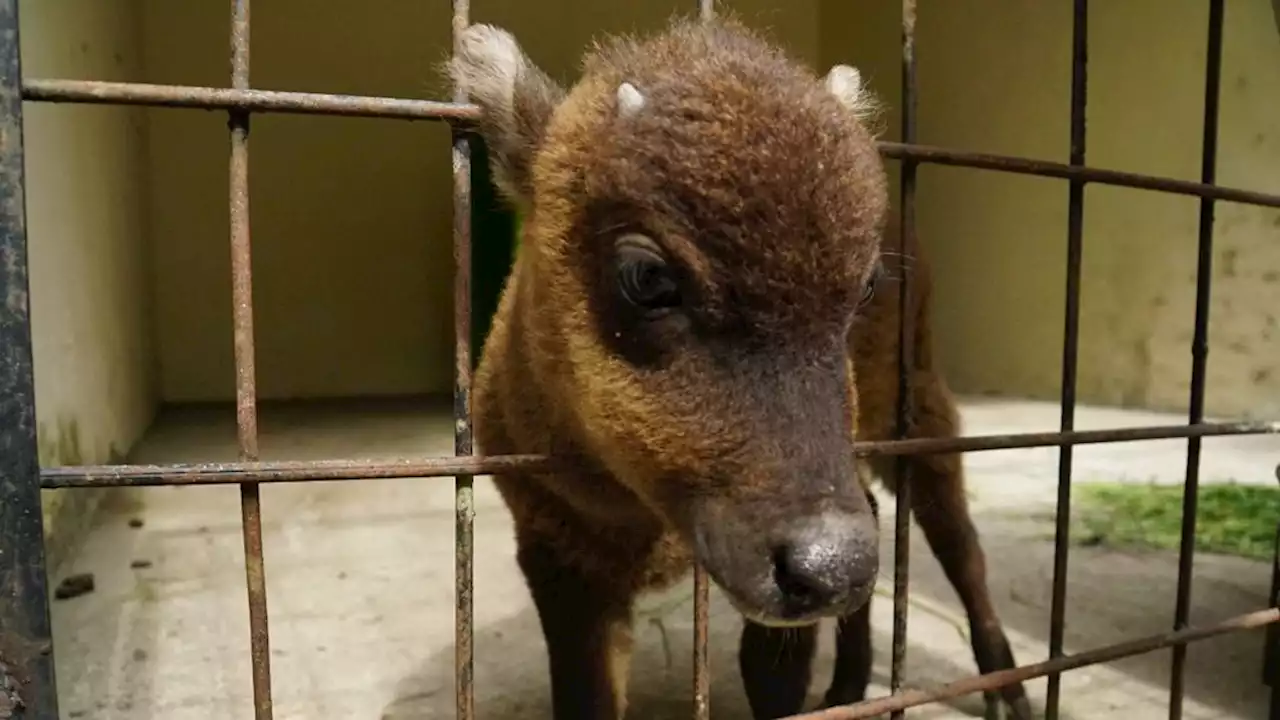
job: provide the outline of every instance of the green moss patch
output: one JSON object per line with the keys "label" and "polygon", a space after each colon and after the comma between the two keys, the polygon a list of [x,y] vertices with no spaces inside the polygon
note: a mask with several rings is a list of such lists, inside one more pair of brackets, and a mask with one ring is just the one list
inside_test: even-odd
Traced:
{"label": "green moss patch", "polygon": [[[1079,544],[1167,550],[1177,550],[1180,545],[1182,517],[1183,489],[1181,485],[1168,485],[1093,482],[1076,484],[1073,537]],[[1199,489],[1195,551],[1269,560],[1272,556],[1280,513],[1280,488],[1268,485],[1245,485],[1229,482],[1202,485]]]}

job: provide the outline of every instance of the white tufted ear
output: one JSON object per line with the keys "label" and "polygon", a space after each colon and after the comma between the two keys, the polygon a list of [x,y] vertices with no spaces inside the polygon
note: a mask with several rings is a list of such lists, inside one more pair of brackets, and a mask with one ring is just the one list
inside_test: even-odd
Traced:
{"label": "white tufted ear", "polygon": [[825,77],[824,86],[830,92],[847,108],[861,118],[867,118],[875,114],[877,107],[876,99],[869,92],[864,89],[860,72],[852,66],[842,64],[838,64],[833,66]]}
{"label": "white tufted ear", "polygon": [[857,69],[847,65],[837,64],[831,68],[825,79],[825,85],[828,91],[835,95],[842,103],[851,110],[856,110],[859,106],[859,100],[861,93],[861,76]]}
{"label": "white tufted ear", "polygon": [[466,28],[460,38],[458,53],[445,64],[445,70],[456,88],[466,92],[470,100],[484,110],[478,127],[487,144],[495,181],[509,199],[522,200],[532,195],[529,180],[531,158],[542,140],[543,132],[555,108],[562,100],[565,92],[527,57],[512,34],[493,25],[475,24]]}
{"label": "white tufted ear", "polygon": [[626,118],[634,116],[644,105],[646,101],[644,96],[635,86],[628,82],[623,82],[617,89],[618,112],[621,117]]}

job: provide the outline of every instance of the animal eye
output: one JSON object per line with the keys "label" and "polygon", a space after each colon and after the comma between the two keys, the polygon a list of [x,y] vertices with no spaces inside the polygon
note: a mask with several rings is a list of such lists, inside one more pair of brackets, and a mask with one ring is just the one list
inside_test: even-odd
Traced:
{"label": "animal eye", "polygon": [[681,301],[679,289],[668,264],[652,239],[637,235],[627,235],[617,242],[617,280],[621,294],[631,304],[651,314],[657,313],[679,305]]}

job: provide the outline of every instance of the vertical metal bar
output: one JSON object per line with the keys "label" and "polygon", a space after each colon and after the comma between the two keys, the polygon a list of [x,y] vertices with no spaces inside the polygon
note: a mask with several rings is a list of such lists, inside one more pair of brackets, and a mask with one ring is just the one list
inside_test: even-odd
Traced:
{"label": "vertical metal bar", "polygon": [[[1275,720],[1280,719],[1280,626],[1272,622],[1266,629],[1263,669],[1263,682],[1271,688],[1269,717]],[[1277,519],[1275,540],[1273,548],[1273,563],[1271,589],[1269,603],[1271,607],[1280,608],[1280,519]],[[1280,480],[1280,466],[1276,467],[1277,480]]]}
{"label": "vertical metal bar", "polygon": [[[1215,200],[1203,197],[1200,202],[1195,320],[1192,348],[1192,372],[1188,423],[1200,423],[1203,419],[1208,347],[1208,329],[1211,292]],[[1202,149],[1201,183],[1214,184],[1216,176],[1219,95],[1225,6],[1224,0],[1210,0],[1208,27]],[[1190,609],[1197,511],[1201,447],[1201,438],[1190,438],[1188,444],[1174,626],[1177,631],[1187,627]],[[1169,716],[1172,720],[1181,719],[1185,686],[1186,645],[1177,645],[1172,650]]]}
{"label": "vertical metal bar", "polygon": [[[1082,262],[1084,181],[1072,179],[1069,188],[1068,228],[1065,312],[1062,357],[1060,430],[1074,430],[1077,383],[1081,270]],[[1073,446],[1069,444],[1060,447],[1049,650],[1050,659],[1062,657],[1065,631],[1065,610],[1069,552]],[[1070,139],[1070,165],[1085,165],[1088,43],[1088,0],[1075,0],[1072,37],[1072,69]],[[1047,720],[1057,720],[1059,711],[1061,674],[1049,674],[1045,712]]]}
{"label": "vertical metal bar", "polygon": [[693,658],[694,671],[693,676],[694,720],[708,720],[710,716],[710,689],[709,666],[709,581],[706,571],[700,566],[696,566],[694,578],[695,603],[694,643]]}
{"label": "vertical metal bar", "polygon": [[[709,720],[710,714],[709,624],[709,595],[710,583],[706,570],[700,565],[695,565],[694,574],[694,628],[693,673],[694,720]],[[699,16],[702,22],[712,22],[715,17],[715,0],[698,0]]]}
{"label": "vertical metal bar", "polygon": [[25,204],[25,169],[18,10],[19,0],[0,0],[0,717],[21,720],[55,720],[59,718],[52,648],[36,431]]}
{"label": "vertical metal bar", "polygon": [[[910,549],[911,479],[907,456],[897,456],[895,460],[895,482],[896,490],[893,631],[891,668],[891,693],[898,693],[902,687],[906,650]],[[914,367],[913,348],[915,318],[911,290],[911,263],[903,261],[899,288],[898,381],[898,395],[896,411],[896,438],[904,438],[910,426],[910,415],[913,404],[911,375]],[[917,85],[915,53],[916,0],[902,0],[902,110],[901,143],[914,143],[916,138],[917,112]],[[901,165],[901,222],[897,252],[905,259],[915,249],[915,198],[917,165],[913,160],[904,159]],[[897,710],[890,715],[895,720],[905,717],[905,710]]]}
{"label": "vertical metal bar", "polygon": [[[234,110],[229,113],[230,147],[229,182],[229,203],[235,363],[236,367],[236,411],[239,454],[242,461],[255,461],[259,458],[257,423],[255,352],[254,340],[248,172],[249,154],[248,142],[250,115],[247,111]],[[259,484],[251,482],[240,483],[242,523],[249,615],[255,720],[270,720],[273,715],[270,674],[269,638]],[[230,51],[232,88],[249,89],[250,47],[250,0],[231,0],[231,22]]]}
{"label": "vertical metal bar", "polygon": [[[471,145],[467,135],[454,125],[451,130],[452,148],[453,197],[455,379],[454,391],[455,455],[473,455],[471,403],[472,368],[471,353]],[[455,630],[455,689],[458,720],[472,720],[475,714],[473,680],[474,656],[473,642],[474,524],[473,476],[460,476],[455,478],[455,569],[456,591]],[[454,54],[459,53],[461,38],[469,23],[469,0],[452,0],[452,33]],[[467,101],[466,92],[455,90],[455,102]]]}

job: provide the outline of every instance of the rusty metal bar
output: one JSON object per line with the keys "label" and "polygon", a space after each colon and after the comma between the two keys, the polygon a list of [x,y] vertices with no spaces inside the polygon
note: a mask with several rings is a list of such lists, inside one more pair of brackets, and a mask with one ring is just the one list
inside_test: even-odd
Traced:
{"label": "rusty metal bar", "polygon": [[694,580],[694,623],[693,680],[694,720],[710,720],[710,702],[709,645],[709,591],[710,583],[706,570],[699,564],[695,567]]}
{"label": "rusty metal bar", "polygon": [[[23,98],[35,102],[141,105],[197,109],[368,117],[408,120],[442,120],[464,124],[478,120],[481,110],[472,104],[393,98],[311,93],[57,79],[28,79],[23,82]],[[1049,161],[892,142],[879,142],[880,152],[889,159],[1064,179],[1077,179],[1089,183],[1126,187],[1198,197],[1211,197],[1221,201],[1280,208],[1280,195],[1120,171],[1083,167]]]}
{"label": "rusty metal bar", "polygon": [[[1264,642],[1263,683],[1271,688],[1269,718],[1280,718],[1280,625],[1272,624],[1267,626],[1266,635]],[[1280,518],[1277,518],[1275,540],[1273,548],[1273,562],[1271,588],[1269,603],[1274,608],[1280,609]],[[1280,481],[1280,466],[1276,467],[1276,478]]]}
{"label": "rusty metal bar", "polygon": [[870,699],[858,703],[792,716],[784,720],[864,720],[881,716],[886,713],[981,692],[993,691],[1016,682],[1023,682],[1053,673],[1059,673],[1148,653],[1170,646],[1176,647],[1230,633],[1261,628],[1280,622],[1280,608],[1269,608],[1235,616],[1215,624],[1148,636],[1042,662],[965,678],[933,689],[921,689]]}
{"label": "rusty metal bar", "polygon": [[1217,199],[1221,201],[1280,208],[1280,196],[1261,192],[1127,172],[1088,167],[1074,167],[1068,164],[1018,157],[961,151],[929,146],[889,142],[879,142],[880,153],[891,159],[911,159],[917,162],[956,167],[963,167],[1062,179],[1078,179],[1087,183],[1134,188],[1166,193]]}
{"label": "rusty metal bar", "polygon": [[[1200,203],[1194,332],[1191,348],[1191,385],[1188,416],[1188,424],[1195,424],[1203,421],[1208,347],[1208,329],[1211,294],[1215,204],[1213,199],[1203,198]],[[1210,0],[1209,11],[1204,99],[1201,182],[1210,185],[1214,183],[1216,174],[1219,102],[1225,5],[1224,0]],[[1201,440],[1193,437],[1188,440],[1175,609],[1174,630],[1187,628],[1190,611],[1200,473]],[[1182,716],[1185,687],[1186,645],[1178,645],[1172,650],[1169,713],[1170,720],[1179,720]]]}
{"label": "rusty metal bar", "polygon": [[[471,404],[472,370],[471,326],[471,145],[464,129],[454,125],[451,129],[452,149],[455,363],[453,405],[456,457],[473,456],[473,438]],[[455,627],[455,690],[458,720],[473,720],[475,713],[474,690],[474,601],[474,495],[472,475],[459,474],[455,476],[455,572],[456,594]],[[460,53],[462,36],[469,24],[470,0],[452,0],[452,25],[453,53]],[[465,92],[455,89],[454,103],[462,104],[468,101]]]}
{"label": "rusty metal bar", "polygon": [[[910,524],[912,496],[912,476],[907,457],[899,455],[894,459],[895,491],[893,626],[890,687],[892,693],[899,693],[904,679],[904,670],[907,647],[909,575],[910,571]],[[899,282],[898,311],[898,369],[895,439],[904,440],[910,427],[914,402],[912,381],[915,307],[911,293],[913,271],[910,263],[902,263]],[[914,143],[916,135],[918,96],[915,53],[916,0],[903,0],[901,21],[902,105],[901,135],[904,143]],[[916,242],[915,217],[915,200],[917,165],[913,158],[902,161],[900,180],[900,223],[897,252],[903,258],[913,256]],[[890,716],[894,720],[905,717],[905,709],[898,709]]]}
{"label": "rusty metal bar", "polygon": [[25,191],[25,158],[22,103],[20,98],[21,68],[18,0],[0,0],[0,718],[19,720],[55,720],[59,717],[52,645],[37,440],[29,294]]}
{"label": "rusty metal bar", "polygon": [[[228,119],[230,133],[229,204],[235,364],[236,368],[236,411],[239,454],[242,461],[251,462],[258,460],[255,354],[253,316],[251,243],[248,177],[250,113],[244,110],[231,110]],[[269,638],[261,514],[260,487],[255,481],[245,481],[240,484],[242,524],[248,602],[255,720],[271,720],[273,713],[270,665]],[[232,87],[238,90],[247,90],[250,83],[250,0],[231,0],[230,58]]]}
{"label": "rusty metal bar", "polygon": [[[1271,708],[1269,716],[1276,720],[1280,715],[1280,625],[1272,624],[1267,626],[1267,634],[1262,659],[1262,683],[1271,688]],[[1271,551],[1271,606],[1280,611],[1280,518],[1276,518],[1276,540],[1274,550]],[[1276,479],[1280,481],[1280,465],[1276,465]]]}
{"label": "rusty metal bar", "polygon": [[[693,659],[693,720],[710,720],[710,695],[709,640],[709,598],[710,582],[707,572],[701,564],[695,563],[694,572],[694,626]],[[698,0],[699,16],[702,22],[712,22],[715,17],[715,0]]]}
{"label": "rusty metal bar", "polygon": [[[1073,178],[1069,187],[1067,262],[1062,364],[1060,429],[1067,432],[1074,429],[1077,390],[1081,272],[1083,247],[1084,182]],[[1070,546],[1070,522],[1072,491],[1073,446],[1067,444],[1060,447],[1055,530],[1049,650],[1049,659],[1062,657],[1064,644],[1067,579]],[[1088,0],[1073,0],[1072,65],[1070,140],[1070,165],[1080,167],[1085,164],[1088,49]],[[1045,714],[1046,720],[1058,720],[1061,676],[1055,673],[1048,676]]]}
{"label": "rusty metal bar", "polygon": [[[460,474],[479,475],[503,472],[544,472],[554,469],[556,458],[539,455],[499,455],[485,456],[413,458],[393,461],[357,461],[343,460],[147,465],[72,466],[41,469],[42,487],[48,489],[74,487],[198,485],[248,482],[294,482],[372,479],[446,477]],[[855,442],[854,451],[859,456],[972,452],[1059,446],[1205,437],[1280,434],[1280,422],[1241,422],[1139,427],[1084,431],[1004,434],[941,438]]]}
{"label": "rusty metal bar", "polygon": [[476,105],[410,99],[264,90],[53,79],[31,79],[24,82],[23,97],[28,101],[89,104],[134,105],[215,110],[366,117],[416,120],[474,121],[480,117],[480,110]]}

